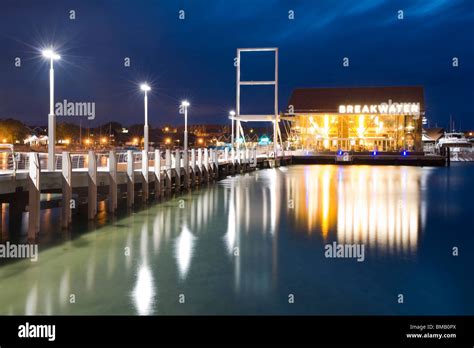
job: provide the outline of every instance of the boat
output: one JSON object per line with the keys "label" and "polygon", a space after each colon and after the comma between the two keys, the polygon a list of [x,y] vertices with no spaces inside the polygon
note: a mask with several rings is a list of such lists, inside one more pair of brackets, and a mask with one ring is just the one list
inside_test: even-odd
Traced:
{"label": "boat", "polygon": [[438,141],[437,146],[440,148],[444,146],[445,147],[455,147],[453,148],[464,147],[470,148],[472,147],[472,143],[468,141],[468,140],[463,133],[459,132],[445,132],[443,137],[441,137]]}
{"label": "boat", "polygon": [[443,137],[439,139],[436,145],[438,149],[449,148],[451,161],[458,161],[462,162],[467,161],[469,162],[474,161],[474,150],[473,143],[468,140],[463,133],[459,132],[445,132]]}

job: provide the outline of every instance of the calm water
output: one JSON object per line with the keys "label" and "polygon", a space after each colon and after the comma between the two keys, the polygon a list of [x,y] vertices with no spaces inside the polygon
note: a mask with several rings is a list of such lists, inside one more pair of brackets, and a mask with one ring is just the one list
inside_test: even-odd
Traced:
{"label": "calm water", "polygon": [[[474,184],[474,165],[456,163],[450,168],[378,167],[364,166],[295,166],[264,170],[240,177],[229,178],[209,187],[109,221],[103,213],[93,231],[76,235],[90,226],[76,222],[73,237],[49,246],[47,241],[62,235],[56,230],[58,211],[45,211],[42,222],[45,229],[38,262],[24,260],[0,265],[0,314],[338,314],[474,314],[474,283],[473,279],[474,253]],[[365,260],[325,258],[324,245],[335,241],[341,243],[365,244]],[[397,304],[397,294],[404,294],[404,304]],[[459,247],[459,257],[452,256],[453,246]],[[288,294],[294,294],[294,304],[288,304]],[[70,294],[75,294],[75,303],[70,303]],[[186,303],[179,303],[181,293]]]}

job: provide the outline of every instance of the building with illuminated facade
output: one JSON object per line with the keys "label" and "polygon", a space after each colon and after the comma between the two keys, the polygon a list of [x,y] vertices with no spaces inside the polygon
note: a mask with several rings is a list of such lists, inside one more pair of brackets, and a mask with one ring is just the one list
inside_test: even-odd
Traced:
{"label": "building with illuminated facade", "polygon": [[356,151],[398,151],[402,149],[413,151],[422,151],[422,119],[425,112],[424,99],[424,89],[420,86],[395,86],[393,87],[361,87],[339,88],[298,88],[293,91],[288,106],[288,113],[281,118],[291,122],[290,141],[294,148],[321,151],[351,150]]}

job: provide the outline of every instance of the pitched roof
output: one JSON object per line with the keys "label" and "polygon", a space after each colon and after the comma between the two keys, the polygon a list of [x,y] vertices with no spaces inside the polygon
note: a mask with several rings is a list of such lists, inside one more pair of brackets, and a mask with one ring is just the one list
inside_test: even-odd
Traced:
{"label": "pitched roof", "polygon": [[292,105],[295,113],[314,112],[338,112],[339,105],[369,105],[387,103],[390,99],[392,102],[415,103],[420,103],[420,110],[424,112],[424,88],[421,86],[388,86],[383,87],[352,87],[308,88],[298,88],[293,90],[289,101],[288,106]]}
{"label": "pitched roof", "polygon": [[430,139],[434,141],[436,141],[440,139],[444,134],[444,128],[425,128],[424,130],[423,128],[423,133]]}

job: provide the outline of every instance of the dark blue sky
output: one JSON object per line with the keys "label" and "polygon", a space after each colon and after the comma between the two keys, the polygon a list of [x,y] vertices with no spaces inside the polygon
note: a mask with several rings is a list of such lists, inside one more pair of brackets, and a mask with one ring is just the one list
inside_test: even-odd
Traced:
{"label": "dark blue sky", "polygon": [[[96,119],[91,125],[114,120],[127,124],[142,122],[143,109],[141,96],[137,84],[145,79],[153,85],[149,108],[151,124],[179,123],[178,104],[184,97],[191,101],[190,123],[225,123],[228,110],[235,107],[235,71],[233,60],[237,47],[280,47],[280,109],[284,109],[292,89],[298,87],[403,85],[421,85],[425,87],[426,115],[432,124],[447,125],[450,113],[463,128],[474,128],[474,0],[433,0],[387,1],[377,0],[339,1],[301,0],[78,0],[0,0],[0,118],[15,117],[32,124],[46,124],[48,109],[48,66],[38,53],[40,48],[54,43],[63,58],[56,66],[56,101],[90,101],[96,103]],[[261,112],[272,109],[272,93],[267,87],[249,91],[248,86],[243,96],[244,112]],[[244,78],[270,78],[273,67],[272,57],[266,53],[242,62]],[[342,57],[350,57],[350,68],[342,68]],[[131,57],[131,68],[123,67],[123,57]],[[23,59],[21,68],[14,67],[15,56]],[[459,57],[459,68],[452,68],[452,57]],[[185,9],[186,20],[178,20],[178,12]],[[69,10],[76,10],[76,20],[69,20]],[[295,20],[288,20],[288,10],[295,10]],[[397,20],[397,10],[404,10],[404,20]]]}

